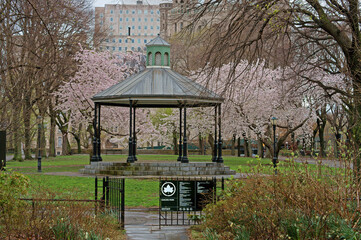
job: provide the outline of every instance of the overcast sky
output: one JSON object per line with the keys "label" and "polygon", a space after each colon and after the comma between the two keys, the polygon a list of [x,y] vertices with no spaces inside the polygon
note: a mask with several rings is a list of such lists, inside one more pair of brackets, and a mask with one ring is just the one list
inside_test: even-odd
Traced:
{"label": "overcast sky", "polygon": [[[136,0],[94,0],[93,6],[96,7],[104,7],[105,4],[123,4],[121,3],[128,4],[136,4]],[[160,3],[161,2],[171,2],[171,0],[167,1],[168,0],[143,0],[143,3],[146,4],[150,4],[155,5]]]}

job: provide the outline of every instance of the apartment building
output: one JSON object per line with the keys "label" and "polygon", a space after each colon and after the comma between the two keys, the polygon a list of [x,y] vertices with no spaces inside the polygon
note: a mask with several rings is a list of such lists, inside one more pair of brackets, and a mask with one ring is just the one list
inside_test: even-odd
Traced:
{"label": "apartment building", "polygon": [[159,5],[151,5],[146,2],[139,0],[132,4],[107,4],[103,7],[95,7],[95,28],[97,29],[107,30],[108,35],[100,45],[99,50],[107,50],[115,52],[136,51],[146,51],[145,44],[157,36],[160,32],[160,16]]}

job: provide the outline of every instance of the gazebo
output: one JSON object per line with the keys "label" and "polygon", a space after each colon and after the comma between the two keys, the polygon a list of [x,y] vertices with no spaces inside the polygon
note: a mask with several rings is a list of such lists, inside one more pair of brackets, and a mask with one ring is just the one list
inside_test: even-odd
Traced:
{"label": "gazebo", "polygon": [[187,108],[200,107],[214,107],[215,111],[214,121],[214,131],[215,135],[214,148],[212,155],[212,162],[223,163],[222,152],[221,117],[221,105],[224,99],[208,89],[171,69],[170,64],[170,44],[163,39],[159,35],[147,44],[147,63],[146,69],[129,77],[123,81],[95,95],[92,99],[95,104],[93,150],[91,162],[98,162],[102,161],[101,153],[100,134],[101,106],[110,106],[129,107],[130,116],[129,123],[129,149],[127,163],[133,163],[137,161],[136,152],[136,132],[135,130],[136,108],[178,108],[180,112],[179,147],[179,156],[177,160],[182,163],[189,163],[188,152],[187,127]]}

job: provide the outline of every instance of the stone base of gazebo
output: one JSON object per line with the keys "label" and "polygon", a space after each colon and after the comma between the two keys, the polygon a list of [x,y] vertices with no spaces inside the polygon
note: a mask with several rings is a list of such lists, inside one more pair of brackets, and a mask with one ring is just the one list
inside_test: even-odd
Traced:
{"label": "stone base of gazebo", "polygon": [[84,174],[97,175],[129,176],[191,176],[214,175],[234,175],[237,173],[228,167],[221,163],[206,163],[202,162],[182,163],[175,162],[175,163],[168,162],[148,163],[140,162],[142,163],[130,163],[108,162],[93,162],[89,165],[85,166],[85,168],[80,170],[80,173]]}

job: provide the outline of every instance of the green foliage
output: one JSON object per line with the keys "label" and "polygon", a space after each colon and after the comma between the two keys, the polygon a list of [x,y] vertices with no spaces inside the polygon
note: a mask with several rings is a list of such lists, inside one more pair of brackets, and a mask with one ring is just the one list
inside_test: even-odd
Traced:
{"label": "green foliage", "polygon": [[12,226],[17,224],[17,220],[21,217],[22,213],[17,210],[22,207],[24,203],[18,199],[27,193],[28,182],[28,178],[21,174],[16,172],[8,171],[0,171],[0,231],[10,230],[14,227]]}
{"label": "green foliage", "polygon": [[[208,205],[205,210],[205,218],[201,227],[206,239],[293,239],[297,240],[306,239],[361,239],[361,217],[359,213],[360,205],[358,201],[351,199],[357,199],[360,186],[354,179],[352,170],[347,168],[330,168],[321,165],[321,161],[317,165],[297,164],[293,161],[284,163],[279,167],[277,176],[274,174],[271,167],[263,164],[261,159],[256,159],[249,162],[251,165],[247,179],[233,179],[227,183],[227,187],[222,193],[220,199],[217,203]],[[267,171],[269,175],[265,175]]]}

